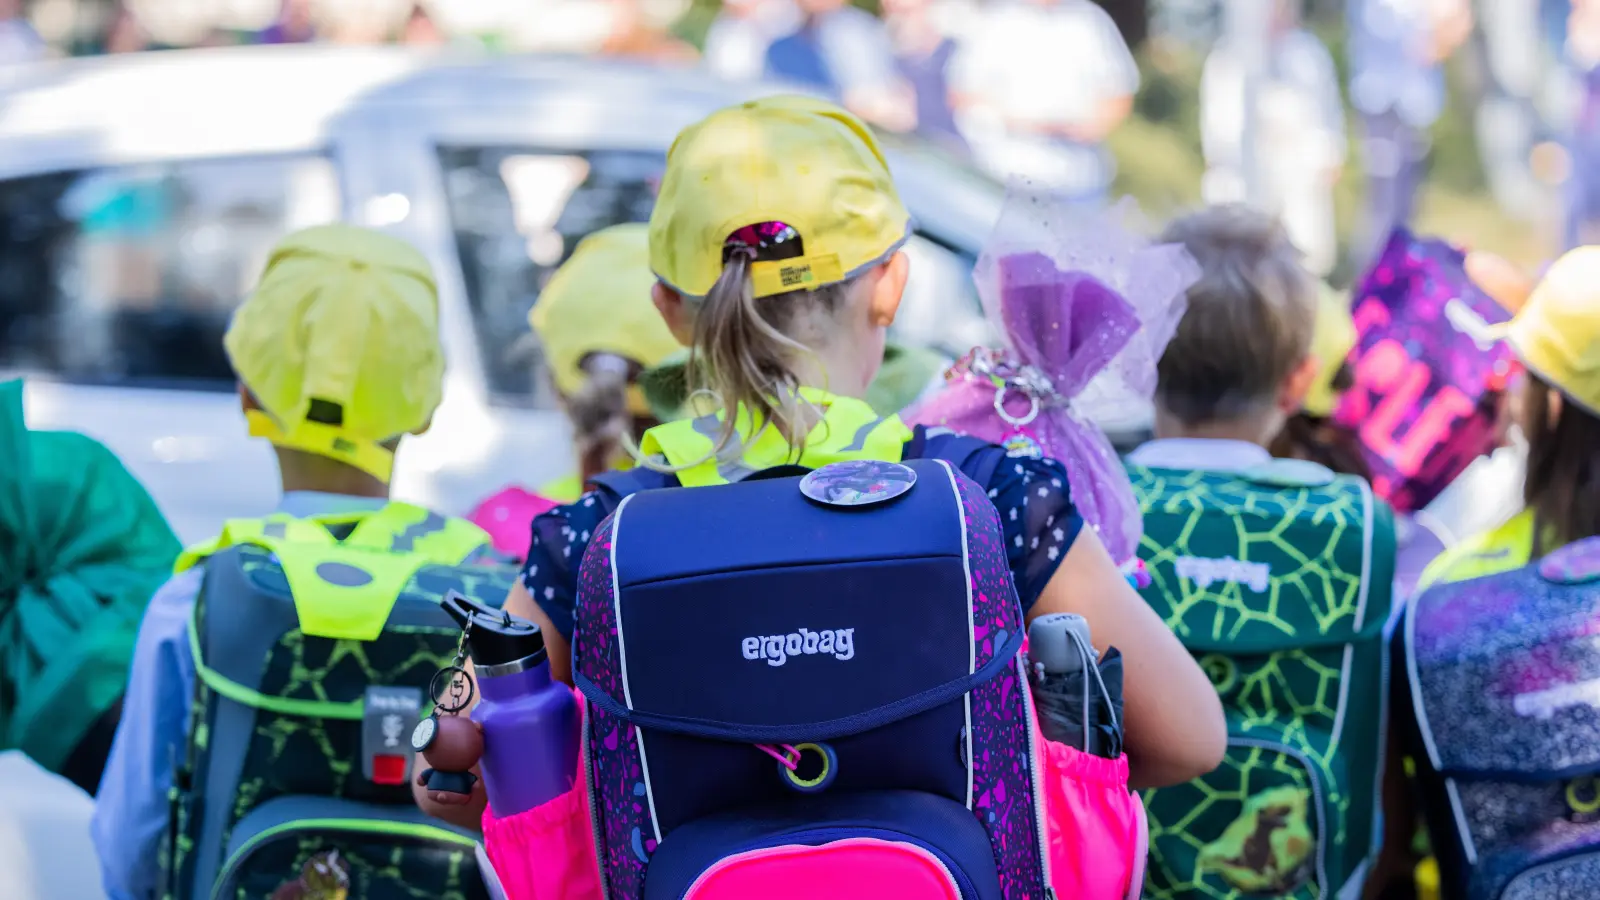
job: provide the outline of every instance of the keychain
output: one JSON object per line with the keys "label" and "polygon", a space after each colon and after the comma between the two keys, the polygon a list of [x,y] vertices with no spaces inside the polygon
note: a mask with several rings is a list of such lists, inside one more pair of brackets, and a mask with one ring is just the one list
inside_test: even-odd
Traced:
{"label": "keychain", "polygon": [[481,727],[469,717],[460,715],[470,707],[475,691],[472,679],[464,667],[466,659],[465,647],[471,622],[461,635],[453,662],[436,673],[430,683],[429,694],[434,703],[434,711],[418,723],[411,740],[412,749],[423,755],[430,767],[418,772],[417,783],[428,791],[431,799],[444,804],[465,804],[478,779],[469,771],[481,758],[483,747]]}

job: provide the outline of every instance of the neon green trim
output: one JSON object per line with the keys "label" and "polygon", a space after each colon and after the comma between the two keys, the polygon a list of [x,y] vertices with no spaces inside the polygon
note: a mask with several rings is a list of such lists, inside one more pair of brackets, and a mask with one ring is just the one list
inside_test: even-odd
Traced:
{"label": "neon green trim", "polygon": [[[299,519],[280,514],[261,519],[230,520],[216,540],[189,549],[179,559],[175,571],[187,570],[204,558],[229,547],[246,544],[259,546],[273,553],[286,576],[302,633],[314,637],[371,641],[379,636],[401,591],[419,569],[427,564],[456,565],[490,542],[482,528],[464,520],[443,517],[415,505],[392,502],[374,512],[336,514]],[[333,538],[328,526],[353,523],[356,527],[343,542]]]}
{"label": "neon green trim", "polygon": [[196,618],[190,617],[187,630],[191,653],[198,676],[207,687],[223,697],[246,706],[283,715],[310,718],[361,720],[364,715],[364,700],[341,702],[299,700],[266,695],[229,680],[205,664],[201,649]]}
{"label": "neon green trim", "polygon": [[274,826],[255,834],[235,851],[224,864],[213,888],[213,895],[218,895],[240,861],[263,843],[288,831],[317,829],[368,834],[384,834],[445,842],[468,848],[475,848],[477,842],[473,839],[439,827],[413,823],[358,819],[300,819]]}
{"label": "neon green trim", "polygon": [[[736,413],[735,428],[743,447],[740,463],[745,470],[756,471],[795,462],[814,468],[838,461],[865,459],[899,462],[912,432],[897,416],[880,416],[862,400],[803,387],[798,391],[803,399],[824,409],[823,419],[808,435],[799,460],[777,429],[764,428],[752,437],[751,415],[742,408]],[[713,415],[671,422],[649,429],[640,441],[642,454],[663,456],[677,471],[678,480],[684,487],[728,483],[730,471],[714,454],[714,435],[721,429],[726,413],[720,410]]]}

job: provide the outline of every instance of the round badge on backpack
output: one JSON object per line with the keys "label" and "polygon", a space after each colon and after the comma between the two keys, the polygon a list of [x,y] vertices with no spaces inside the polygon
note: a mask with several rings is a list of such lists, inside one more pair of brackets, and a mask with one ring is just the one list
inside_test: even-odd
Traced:
{"label": "round badge on backpack", "polygon": [[1593,537],[1578,542],[1546,555],[1540,563],[1539,570],[1541,577],[1550,582],[1562,585],[1579,585],[1600,580],[1600,537]]}
{"label": "round badge on backpack", "polygon": [[916,484],[917,477],[915,471],[904,465],[873,460],[853,460],[833,463],[814,470],[800,480],[800,490],[809,499],[825,505],[837,507],[853,507],[873,505],[891,500],[908,492]]}

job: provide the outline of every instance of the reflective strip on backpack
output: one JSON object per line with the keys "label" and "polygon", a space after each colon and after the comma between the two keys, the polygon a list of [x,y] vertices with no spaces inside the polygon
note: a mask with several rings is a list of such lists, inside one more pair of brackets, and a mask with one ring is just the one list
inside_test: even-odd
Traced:
{"label": "reflective strip on backpack", "polygon": [[730,483],[767,468],[796,463],[813,469],[843,460],[869,459],[892,462],[901,461],[905,443],[911,439],[912,431],[896,415],[882,417],[861,400],[803,387],[798,390],[802,398],[825,409],[823,419],[808,435],[803,453],[796,459],[793,450],[775,428],[764,428],[751,440],[750,414],[741,409],[735,422],[738,437],[745,445],[738,460],[719,460],[715,455],[716,440],[725,420],[724,412],[655,426],[644,434],[641,444],[642,454],[662,456],[674,468],[680,484],[687,487]]}
{"label": "reflective strip on backpack", "polygon": [[[367,641],[377,639],[399,595],[414,574],[425,565],[457,565],[490,542],[482,528],[464,520],[450,518],[411,504],[391,503],[377,511],[323,515],[300,519],[282,514],[256,519],[229,520],[218,538],[183,552],[174,568],[178,573],[229,547],[247,544],[268,549],[276,558],[288,582],[302,633],[309,636]],[[354,523],[356,528],[342,541],[334,538],[327,526]]]}

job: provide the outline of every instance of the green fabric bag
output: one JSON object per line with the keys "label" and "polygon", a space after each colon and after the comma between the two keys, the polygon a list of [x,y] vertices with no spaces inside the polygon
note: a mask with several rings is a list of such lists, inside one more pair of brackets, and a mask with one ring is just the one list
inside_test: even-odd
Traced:
{"label": "green fabric bag", "polygon": [[123,693],[140,620],[153,593],[169,575],[181,545],[146,491],[105,446],[79,433],[29,431],[24,422],[22,381],[0,382],[0,750],[21,749],[46,768],[58,771],[90,727]]}

